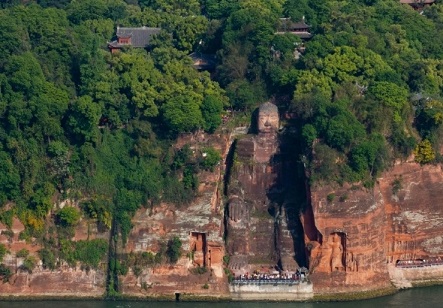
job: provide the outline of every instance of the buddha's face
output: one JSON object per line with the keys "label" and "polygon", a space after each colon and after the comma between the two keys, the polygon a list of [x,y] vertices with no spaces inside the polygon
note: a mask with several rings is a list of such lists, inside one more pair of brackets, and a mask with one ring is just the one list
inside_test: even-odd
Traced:
{"label": "buddha's face", "polygon": [[278,113],[277,111],[269,110],[259,110],[258,119],[258,131],[261,133],[268,133],[275,132],[278,130],[279,124],[279,118]]}

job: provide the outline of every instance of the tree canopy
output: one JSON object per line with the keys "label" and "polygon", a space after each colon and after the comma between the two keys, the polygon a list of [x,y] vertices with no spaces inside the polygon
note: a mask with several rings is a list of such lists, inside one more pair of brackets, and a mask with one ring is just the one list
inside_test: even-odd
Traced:
{"label": "tree canopy", "polygon": [[[303,149],[300,153],[312,182],[361,182],[370,187],[378,175],[397,159],[404,159],[413,154],[420,164],[440,162],[443,118],[443,4],[439,2],[418,12],[396,0],[373,1],[275,0],[195,0],[185,1],[163,0],[44,0],[26,1],[2,1],[0,9],[0,218],[17,216],[26,226],[22,239],[39,238],[45,247],[41,254],[50,265],[58,257],[96,267],[107,248],[101,242],[91,261],[84,256],[92,249],[89,244],[79,243],[80,252],[74,257],[70,229],[79,219],[73,207],[55,212],[64,228],[58,228],[59,236],[55,242],[47,242],[45,219],[53,209],[54,200],[76,200],[82,217],[96,220],[106,228],[114,224],[124,239],[130,231],[132,214],[143,205],[153,206],[161,201],[185,204],[195,197],[199,185],[197,173],[200,169],[211,170],[221,159],[215,150],[207,150],[207,160],[200,161],[186,148],[174,150],[171,146],[180,134],[201,131],[214,133],[222,123],[223,111],[250,113],[262,102],[273,99],[286,116],[283,125],[294,127],[285,131]],[[148,49],[126,47],[116,53],[109,52],[106,44],[114,38],[117,25],[128,27],[161,27],[161,33],[154,36]],[[294,23],[304,19],[314,37],[304,41],[294,34],[277,31],[282,18],[290,18]],[[212,54],[217,66],[210,72],[196,70],[192,65],[191,52],[199,55]]]}

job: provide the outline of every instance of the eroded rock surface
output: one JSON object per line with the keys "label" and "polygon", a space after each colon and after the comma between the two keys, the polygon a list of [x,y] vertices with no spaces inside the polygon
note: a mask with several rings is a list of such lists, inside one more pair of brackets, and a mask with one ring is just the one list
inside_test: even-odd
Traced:
{"label": "eroded rock surface", "polygon": [[226,220],[226,249],[230,256],[229,268],[236,274],[252,273],[256,269],[275,268],[279,266],[282,270],[294,271],[299,267],[295,259],[294,243],[295,229],[288,213],[289,201],[285,199],[284,173],[282,169],[285,165],[281,152],[278,132],[279,124],[278,108],[273,104],[268,102],[261,105],[258,110],[257,122],[258,134],[244,136],[236,141],[230,176],[227,180],[227,190],[228,202]]}
{"label": "eroded rock surface", "polygon": [[[182,255],[176,264],[167,264],[145,267],[137,276],[131,269],[127,275],[119,277],[119,288],[123,294],[134,296],[168,296],[172,299],[176,293],[182,293],[206,296],[226,296],[228,292],[228,282],[223,269],[223,259],[225,252],[223,233],[223,214],[224,210],[221,198],[222,176],[222,165],[218,165],[213,172],[206,171],[199,174],[200,185],[198,196],[190,205],[177,206],[170,204],[165,204],[147,209],[140,209],[136,214],[133,220],[134,227],[124,248],[120,253],[124,254],[145,252],[158,253],[161,245],[176,235],[182,243]],[[182,144],[191,144],[191,149],[208,144],[215,145],[221,153],[227,152],[229,141],[226,136],[213,136],[209,139],[205,137],[195,140],[195,136],[189,136],[185,141],[181,140]]]}
{"label": "eroded rock surface", "polygon": [[[70,267],[66,265],[62,265],[55,270],[43,269],[38,252],[43,247],[37,242],[27,242],[19,238],[19,234],[25,229],[22,223],[15,217],[10,229],[0,223],[0,231],[9,231],[11,236],[7,236],[3,233],[0,237],[0,243],[4,244],[8,250],[8,254],[3,259],[2,263],[8,267],[11,271],[12,275],[7,282],[0,282],[0,295],[18,297],[22,296],[27,297],[101,297],[105,294],[106,288],[106,274],[107,262],[101,263],[98,269],[83,269],[79,266],[75,268]],[[75,230],[74,241],[98,238],[109,239],[109,232],[99,232],[94,221],[90,222],[86,220],[82,220]],[[25,248],[33,258],[38,259],[36,266],[31,273],[21,268],[25,258],[17,257],[17,252]]]}
{"label": "eroded rock surface", "polygon": [[411,286],[411,282],[425,280],[426,274],[421,273],[419,269],[409,269],[403,274],[394,268],[397,260],[412,260],[441,257],[443,250],[441,234],[443,230],[443,174],[440,166],[421,166],[413,162],[406,162],[396,165],[380,177],[373,189],[366,189],[356,186],[311,188],[311,207],[304,212],[303,217],[307,247],[315,290],[325,292],[342,292],[387,287],[392,279],[402,286]]}

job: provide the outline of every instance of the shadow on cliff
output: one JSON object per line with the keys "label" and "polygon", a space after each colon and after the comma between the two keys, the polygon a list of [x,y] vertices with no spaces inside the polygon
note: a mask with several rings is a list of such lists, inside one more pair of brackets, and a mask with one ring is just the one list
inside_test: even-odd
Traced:
{"label": "shadow on cliff", "polygon": [[282,261],[285,256],[291,255],[300,267],[309,267],[304,238],[304,229],[300,217],[302,213],[306,208],[308,203],[308,196],[306,190],[306,181],[303,163],[298,159],[301,155],[297,131],[295,127],[288,127],[279,133],[279,152],[272,158],[272,164],[274,168],[278,168],[277,172],[278,176],[274,185],[269,188],[267,192],[267,196],[270,201],[269,212],[275,219],[275,249],[280,258],[279,266],[283,267]]}

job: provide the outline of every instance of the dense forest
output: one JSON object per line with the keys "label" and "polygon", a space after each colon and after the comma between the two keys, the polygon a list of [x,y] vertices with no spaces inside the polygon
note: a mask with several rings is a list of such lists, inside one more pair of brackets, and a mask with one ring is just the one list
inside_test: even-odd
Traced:
{"label": "dense forest", "polygon": [[[92,244],[71,242],[73,228],[81,215],[97,219],[104,229],[114,225],[124,240],[131,228],[131,217],[140,206],[154,206],[162,201],[186,204],[195,196],[199,169],[211,169],[219,160],[219,153],[209,148],[210,160],[195,158],[187,147],[175,152],[171,146],[180,134],[203,130],[209,133],[217,132],[225,112],[232,114],[248,114],[264,101],[272,99],[286,116],[283,125],[289,126],[304,153],[299,159],[305,163],[312,184],[359,182],[370,188],[377,176],[397,159],[404,159],[414,153],[416,161],[423,164],[440,162],[443,115],[443,5],[440,0],[420,12],[393,0],[90,0],[6,0],[1,2],[0,23],[0,221],[9,226],[16,215],[27,228],[20,236],[24,239],[38,238],[46,248],[40,254],[45,266],[54,268],[56,258],[96,266],[101,253],[106,253],[106,245],[99,241]],[[114,38],[117,25],[128,27],[159,27],[163,30],[153,40],[149,50],[130,48],[111,55],[106,44]],[[297,35],[276,33],[282,16],[296,22],[304,18],[311,27],[312,39],[303,43]],[[194,69],[189,54],[195,52],[216,55],[217,65],[212,73]],[[82,213],[73,208],[53,209],[54,202],[67,199],[79,200]],[[46,222],[51,211],[57,223],[56,228],[46,228]],[[298,46],[303,46],[302,55],[294,56]]]}

